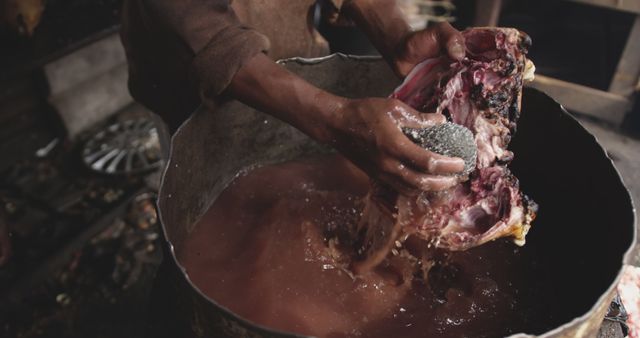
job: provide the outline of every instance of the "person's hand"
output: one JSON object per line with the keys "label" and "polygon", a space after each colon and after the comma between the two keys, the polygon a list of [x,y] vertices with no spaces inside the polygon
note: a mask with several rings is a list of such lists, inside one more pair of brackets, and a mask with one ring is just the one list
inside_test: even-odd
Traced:
{"label": "person's hand", "polygon": [[423,191],[436,191],[448,188],[458,183],[458,177],[452,174],[461,172],[464,167],[463,159],[446,157],[426,150],[412,142],[402,131],[401,127],[422,128],[445,122],[445,117],[440,114],[430,114],[420,113],[396,99],[368,98],[347,100],[337,109],[329,123],[328,133],[329,143],[371,177],[383,181],[401,193],[410,195]]}
{"label": "person's hand", "polygon": [[426,29],[408,33],[400,44],[397,46],[391,61],[395,72],[401,77],[405,77],[417,64],[427,59],[445,55],[454,60],[460,60],[464,58],[465,54],[465,49],[464,38],[461,33],[453,27],[448,22],[442,22],[434,25]]}
{"label": "person's hand", "polygon": [[420,31],[413,31],[408,23],[404,14],[395,1],[381,0],[351,0],[345,2],[341,10],[342,14],[347,16],[354,21],[357,25],[368,37],[399,77],[404,78],[417,64],[426,59],[446,55],[455,60],[461,60],[465,54],[464,39],[461,33],[454,28],[448,23],[439,23]]}
{"label": "person's hand", "polygon": [[457,183],[459,178],[453,174],[463,171],[464,160],[445,157],[428,151],[413,143],[402,131],[401,127],[422,128],[446,121],[442,114],[422,114],[396,99],[373,98],[361,99],[346,99],[321,90],[269,60],[267,56],[260,54],[252,59],[237,73],[228,89],[228,93],[233,97],[251,106],[266,112],[290,124],[318,141],[332,145],[348,159],[358,166],[371,177],[386,183],[402,194],[414,194],[420,191],[432,191],[445,189]]}

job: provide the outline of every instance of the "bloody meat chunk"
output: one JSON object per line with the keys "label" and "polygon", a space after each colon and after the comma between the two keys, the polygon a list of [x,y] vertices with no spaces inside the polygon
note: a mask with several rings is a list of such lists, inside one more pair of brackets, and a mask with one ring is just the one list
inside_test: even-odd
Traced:
{"label": "bloody meat chunk", "polygon": [[531,43],[530,37],[513,28],[473,28],[464,31],[467,57],[457,63],[444,56],[427,60],[416,66],[391,96],[398,99],[423,112],[444,114],[451,121],[467,128],[473,133],[477,150],[476,167],[469,175],[467,180],[448,190],[439,192],[424,192],[417,196],[402,196],[379,182],[372,182],[362,217],[357,227],[359,261],[355,265],[356,271],[365,271],[377,265],[407,242],[414,243],[419,240],[420,246],[442,248],[454,251],[465,250],[502,237],[512,237],[516,244],[524,245],[526,235],[535,216],[537,205],[520,191],[518,180],[506,166],[515,156],[507,148],[519,117],[523,82],[533,78],[533,65],[525,56]]}

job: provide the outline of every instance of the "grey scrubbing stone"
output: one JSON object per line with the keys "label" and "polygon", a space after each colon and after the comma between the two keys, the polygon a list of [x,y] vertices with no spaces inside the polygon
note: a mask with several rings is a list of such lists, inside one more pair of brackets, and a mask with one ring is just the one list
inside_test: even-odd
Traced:
{"label": "grey scrubbing stone", "polygon": [[473,133],[464,126],[449,122],[423,129],[403,128],[403,131],[412,141],[426,149],[445,156],[462,158],[465,162],[465,168],[462,174],[466,175],[470,173],[474,170],[476,165],[477,149],[474,138]]}

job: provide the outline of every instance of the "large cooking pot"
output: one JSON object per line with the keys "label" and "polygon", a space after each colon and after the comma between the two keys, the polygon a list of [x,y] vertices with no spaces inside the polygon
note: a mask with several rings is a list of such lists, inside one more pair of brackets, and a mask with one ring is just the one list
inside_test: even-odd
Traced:
{"label": "large cooking pot", "polygon": [[[539,91],[528,89],[524,92],[522,117],[511,147],[517,156],[510,167],[520,180],[524,191],[540,204],[540,212],[527,239],[525,250],[535,250],[536,262],[545,265],[549,273],[537,278],[554,280],[555,290],[547,296],[556,308],[547,321],[526,329],[515,337],[534,335],[545,337],[593,337],[601,324],[606,310],[613,297],[623,264],[628,263],[635,235],[634,210],[628,193],[612,163],[594,137],[590,134],[555,101]],[[286,124],[237,102],[230,102],[211,112],[200,108],[173,136],[170,160],[165,171],[159,196],[159,208],[167,249],[164,263],[159,272],[153,298],[152,337],[293,337],[297,335],[270,330],[238,317],[203,294],[190,280],[174,254],[174,250],[179,250],[196,223],[240,169],[253,165],[285,161],[304,154],[326,151],[303,134]],[[291,59],[280,62],[283,66],[318,86],[334,93],[348,97],[387,96],[399,82],[381,59],[334,55],[318,59]]]}

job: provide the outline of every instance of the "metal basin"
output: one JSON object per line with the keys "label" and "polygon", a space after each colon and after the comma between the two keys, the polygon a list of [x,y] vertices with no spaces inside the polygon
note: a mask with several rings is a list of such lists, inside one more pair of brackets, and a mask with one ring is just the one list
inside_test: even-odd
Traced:
{"label": "metal basin", "polygon": [[[527,239],[526,250],[535,250],[538,261],[545,265],[550,274],[538,277],[554,279],[553,303],[557,305],[548,321],[531,328],[524,328],[522,333],[513,336],[572,337],[589,337],[595,335],[611,300],[623,266],[630,258],[631,245],[635,243],[634,210],[628,193],[611,161],[596,140],[556,102],[539,91],[528,89],[524,92],[522,117],[511,147],[517,156],[511,167],[520,180],[524,191],[540,204],[541,211]],[[164,175],[159,197],[159,209],[166,242],[165,261],[159,272],[152,302],[151,337],[297,337],[291,334],[269,330],[238,317],[201,293],[184,272],[174,253],[184,242],[196,223],[240,169],[253,165],[286,161],[304,154],[326,151],[303,134],[284,123],[236,102],[229,102],[212,113],[201,108],[182,126],[172,139],[171,156]],[[335,55],[314,60],[294,59],[281,61],[284,66],[318,86],[340,95],[351,97],[386,96],[399,82],[381,59]]]}

